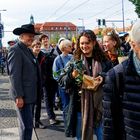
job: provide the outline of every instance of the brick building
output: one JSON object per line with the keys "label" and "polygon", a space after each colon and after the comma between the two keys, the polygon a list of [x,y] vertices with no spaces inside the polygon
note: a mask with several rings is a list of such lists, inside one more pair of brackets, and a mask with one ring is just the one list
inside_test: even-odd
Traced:
{"label": "brick building", "polygon": [[51,44],[52,43],[56,43],[60,37],[65,37],[69,39],[72,39],[73,35],[75,38],[77,35],[77,26],[70,22],[47,22],[43,23],[39,23],[35,24],[36,31],[39,31],[44,33],[48,35],[50,39]]}

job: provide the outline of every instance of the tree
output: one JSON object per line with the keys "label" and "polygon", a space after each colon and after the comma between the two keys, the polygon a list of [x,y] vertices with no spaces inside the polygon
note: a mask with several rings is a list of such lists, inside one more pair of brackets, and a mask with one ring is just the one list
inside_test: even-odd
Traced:
{"label": "tree", "polygon": [[139,19],[140,17],[140,0],[128,0],[131,2],[135,5],[135,11],[137,14]]}

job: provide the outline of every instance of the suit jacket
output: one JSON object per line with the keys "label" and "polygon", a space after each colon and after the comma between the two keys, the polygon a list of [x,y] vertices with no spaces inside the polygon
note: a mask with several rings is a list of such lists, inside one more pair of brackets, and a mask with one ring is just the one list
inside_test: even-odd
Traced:
{"label": "suit jacket", "polygon": [[16,45],[11,48],[10,49],[8,55],[8,62],[9,74],[11,85],[9,92],[11,93],[14,99],[14,100],[18,97],[23,97],[25,104],[32,103],[36,103],[37,91],[38,73],[38,64],[36,61],[36,59],[32,53],[26,46],[26,45],[19,41]]}

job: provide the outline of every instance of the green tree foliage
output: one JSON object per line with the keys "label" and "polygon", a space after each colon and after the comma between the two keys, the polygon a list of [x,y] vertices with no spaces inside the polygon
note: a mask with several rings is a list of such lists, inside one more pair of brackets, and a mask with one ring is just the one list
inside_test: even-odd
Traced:
{"label": "green tree foliage", "polygon": [[140,17],[140,0],[128,0],[131,2],[135,5],[135,11],[137,14],[139,19]]}

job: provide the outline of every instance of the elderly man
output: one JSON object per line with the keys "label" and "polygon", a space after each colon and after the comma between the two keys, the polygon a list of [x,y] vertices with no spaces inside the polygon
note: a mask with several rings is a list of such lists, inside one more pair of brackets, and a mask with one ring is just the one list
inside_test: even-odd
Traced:
{"label": "elderly man", "polygon": [[17,107],[17,112],[20,124],[20,140],[31,140],[32,136],[33,122],[33,108],[35,101],[36,103],[37,90],[38,76],[38,65],[34,56],[30,50],[29,47],[32,43],[34,39],[34,36],[39,34],[35,32],[34,27],[32,24],[25,24],[20,27],[13,30],[14,35],[19,35],[19,40],[14,46],[10,48],[8,55],[8,63],[9,73],[11,85],[10,92],[12,95]]}
{"label": "elderly man", "polygon": [[133,26],[130,35],[130,39],[131,51],[128,59],[116,66],[107,73],[107,76],[105,81],[104,90],[103,102],[104,112],[104,117],[103,121],[104,127],[104,140],[139,140],[140,138],[140,21],[137,21]]}

